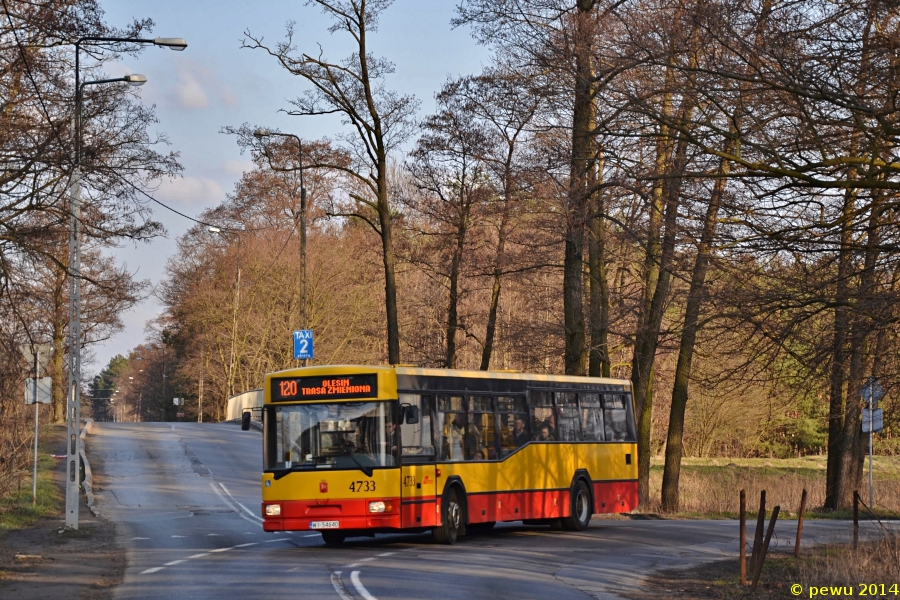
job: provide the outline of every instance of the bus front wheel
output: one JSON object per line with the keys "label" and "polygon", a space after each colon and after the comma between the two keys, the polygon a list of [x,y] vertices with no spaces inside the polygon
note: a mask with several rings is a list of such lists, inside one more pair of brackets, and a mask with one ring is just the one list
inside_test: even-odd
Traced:
{"label": "bus front wheel", "polygon": [[439,543],[451,545],[457,541],[462,520],[462,509],[460,505],[458,492],[455,488],[451,488],[445,496],[441,512],[442,520],[441,525],[433,529],[433,538]]}
{"label": "bus front wheel", "polygon": [[562,518],[562,525],[565,530],[572,531],[583,531],[588,527],[592,514],[591,496],[587,485],[583,480],[579,480],[574,487],[571,499],[570,516]]}
{"label": "bus front wheel", "polygon": [[333,546],[339,545],[343,543],[346,538],[346,534],[341,532],[333,531],[323,531],[322,534],[323,540],[326,545]]}

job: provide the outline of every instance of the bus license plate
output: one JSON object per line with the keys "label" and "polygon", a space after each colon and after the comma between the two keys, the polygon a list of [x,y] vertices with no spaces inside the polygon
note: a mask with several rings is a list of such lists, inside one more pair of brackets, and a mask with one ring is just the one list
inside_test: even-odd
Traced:
{"label": "bus license plate", "polygon": [[310,529],[335,529],[339,528],[339,521],[314,521],[310,522]]}

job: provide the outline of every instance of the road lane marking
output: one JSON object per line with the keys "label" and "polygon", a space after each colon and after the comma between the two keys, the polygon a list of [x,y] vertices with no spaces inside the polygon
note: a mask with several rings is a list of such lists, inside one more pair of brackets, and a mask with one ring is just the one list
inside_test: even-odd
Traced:
{"label": "road lane marking", "polygon": [[322,534],[308,534],[310,535],[307,535],[301,536],[305,538],[312,537],[317,537],[321,535]]}
{"label": "road lane marking", "polygon": [[171,562],[164,563],[164,566],[171,566],[179,564],[186,562],[187,559],[180,559],[182,560],[169,561]]}
{"label": "road lane marking", "polygon": [[343,600],[353,600],[353,598],[348,592],[344,586],[342,582],[340,576],[342,571],[337,571],[332,573],[331,578],[331,582],[336,592],[341,598]]}
{"label": "road lane marking", "polygon": [[171,538],[183,538],[187,536],[177,535],[172,535]]}
{"label": "road lane marking", "polygon": [[197,554],[187,557],[187,559],[195,559],[204,557],[209,556],[209,553],[199,553],[201,554]]}
{"label": "road lane marking", "polygon": [[357,563],[352,563],[354,564],[347,565],[343,568],[353,568],[359,566],[359,564]]}
{"label": "road lane marking", "polygon": [[144,537],[133,537],[132,540],[150,540],[150,538]]}
{"label": "road lane marking", "polygon": [[359,576],[359,571],[353,571],[351,574],[351,581],[356,589],[362,597],[366,600],[378,600],[372,595],[371,595],[361,582]]}
{"label": "road lane marking", "polygon": [[164,567],[154,567],[156,568],[151,568],[141,572],[140,574],[152,574],[164,569]]}
{"label": "road lane marking", "polygon": [[358,562],[366,562],[371,561],[376,559],[376,557],[370,557],[368,558],[362,559]]}
{"label": "road lane marking", "polygon": [[286,541],[290,541],[289,538],[281,538],[279,539],[271,540],[267,540],[263,543],[270,543]]}
{"label": "road lane marking", "polygon": [[246,543],[234,546],[234,548],[242,548],[257,545],[257,543],[253,542],[255,543]]}
{"label": "road lane marking", "polygon": [[219,483],[219,485],[228,495],[232,500],[242,508],[253,518],[257,520],[261,523],[263,522],[263,519],[256,515],[256,513],[252,511],[238,501],[234,497],[226,487],[223,483]]}
{"label": "road lane marking", "polygon": [[216,549],[209,551],[212,553],[216,553],[228,551],[232,549],[231,547],[226,547],[228,548],[222,548]]}
{"label": "road lane marking", "polygon": [[378,557],[383,557],[390,556],[394,554],[396,554],[396,552],[387,552],[385,553],[384,553],[376,555]]}
{"label": "road lane marking", "polygon": [[220,536],[220,534],[214,533],[210,533],[206,535],[209,537],[216,536]]}

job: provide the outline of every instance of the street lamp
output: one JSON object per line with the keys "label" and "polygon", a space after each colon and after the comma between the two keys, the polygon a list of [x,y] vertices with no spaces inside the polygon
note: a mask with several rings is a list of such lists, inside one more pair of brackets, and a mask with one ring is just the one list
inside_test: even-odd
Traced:
{"label": "street lamp", "polygon": [[234,234],[238,241],[237,265],[236,280],[233,298],[233,313],[231,339],[230,361],[228,379],[228,397],[234,396],[234,384],[236,368],[235,362],[236,358],[235,342],[236,338],[236,324],[240,301],[241,269],[241,243],[242,239],[239,230],[222,229],[214,226],[208,226],[208,232],[221,235]]}
{"label": "street lamp", "polygon": [[300,222],[300,243],[301,265],[301,329],[308,329],[307,300],[307,257],[306,253],[307,221],[306,191],[304,186],[302,161],[303,157],[302,140],[296,135],[287,133],[275,132],[263,129],[257,129],[253,135],[260,140],[265,137],[289,137],[296,140],[298,147],[298,160],[299,166],[295,169],[277,169],[272,165],[272,169],[286,171],[299,170],[301,191]]}
{"label": "street lamp", "polygon": [[75,141],[72,180],[72,188],[70,194],[69,329],[68,385],[66,419],[67,423],[67,462],[65,527],[78,530],[79,512],[79,488],[80,458],[78,450],[78,440],[80,432],[80,416],[81,318],[81,258],[80,235],[81,207],[80,190],[82,147],[82,110],[83,88],[88,85],[122,82],[135,86],[143,85],[146,81],[146,76],[134,74],[119,78],[89,81],[82,84],[80,78],[80,52],[82,44],[88,42],[127,43],[145,45],[151,44],[182,52],[187,46],[187,42],[182,38],[133,38],[86,36],[75,42],[75,92],[76,110],[74,131]]}

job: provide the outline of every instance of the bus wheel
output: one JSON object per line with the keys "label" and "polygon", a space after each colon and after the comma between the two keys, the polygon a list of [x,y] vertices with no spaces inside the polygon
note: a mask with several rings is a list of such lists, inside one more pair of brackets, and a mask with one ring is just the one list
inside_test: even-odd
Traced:
{"label": "bus wheel", "polygon": [[332,546],[336,546],[342,544],[346,538],[346,534],[336,531],[322,531],[323,542],[327,545]]}
{"label": "bus wheel", "polygon": [[442,524],[433,529],[433,538],[439,543],[451,545],[457,541],[462,520],[462,509],[460,505],[458,493],[455,488],[451,488],[445,496],[442,508]]}
{"label": "bus wheel", "polygon": [[591,499],[588,487],[582,479],[576,482],[571,501],[570,516],[566,517],[562,519],[562,525],[565,530],[572,531],[583,531],[588,527],[592,514]]}

